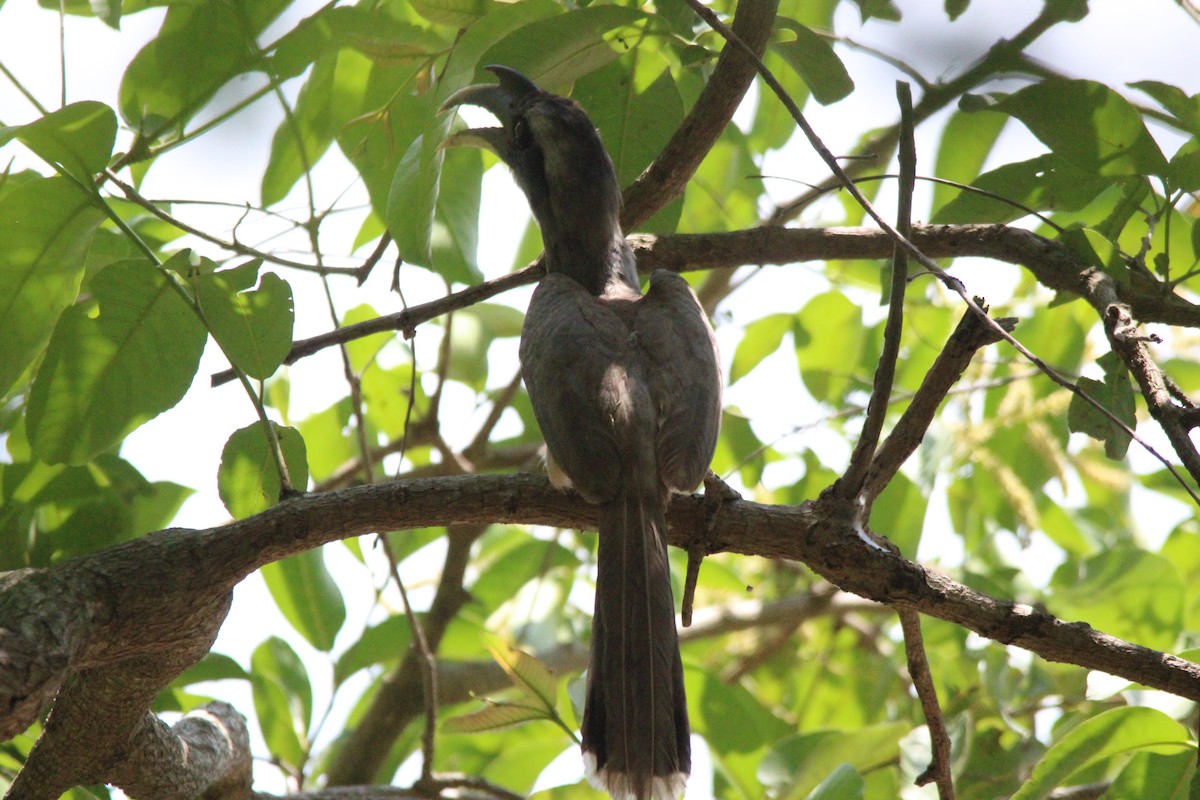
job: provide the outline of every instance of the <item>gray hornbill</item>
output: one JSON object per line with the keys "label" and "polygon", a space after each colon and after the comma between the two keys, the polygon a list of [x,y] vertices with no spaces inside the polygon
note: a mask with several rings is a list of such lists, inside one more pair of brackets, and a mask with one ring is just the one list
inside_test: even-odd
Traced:
{"label": "gray hornbill", "polygon": [[591,781],[619,800],[669,800],[680,795],[690,768],[689,729],[667,554],[665,511],[671,492],[694,490],[708,471],[718,432],[723,383],[712,329],[692,290],[678,274],[657,271],[642,296],[633,255],[620,228],[621,195],[614,168],[590,119],[576,102],[543,91],[523,75],[506,67],[490,66],[500,83],[470,86],[449,97],[442,109],[473,103],[494,113],[503,127],[466,130],[451,137],[448,143],[481,145],[495,151],[511,168],[542,230],[546,273],[533,295],[522,330],[520,360],[529,396],[548,448],[547,464],[552,484],[572,488],[600,509],[596,599],[586,702],[582,726],[582,748]]}

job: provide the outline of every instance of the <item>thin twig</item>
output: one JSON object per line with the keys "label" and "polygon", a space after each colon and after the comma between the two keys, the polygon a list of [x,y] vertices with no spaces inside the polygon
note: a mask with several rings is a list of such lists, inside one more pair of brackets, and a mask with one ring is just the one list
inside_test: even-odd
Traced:
{"label": "thin twig", "polygon": [[274,255],[243,244],[235,240],[227,241],[191,225],[161,209],[157,204],[141,195],[133,186],[123,181],[111,170],[106,170],[104,174],[108,180],[119,188],[126,199],[145,209],[159,219],[191,235],[215,245],[229,252],[260,259],[268,263],[321,274],[337,274],[353,276],[358,275],[358,268],[321,266],[291,260]]}
{"label": "thin twig", "polygon": [[931,782],[936,784],[940,800],[954,800],[955,792],[951,772],[951,743],[940,708],[923,642],[919,613],[913,610],[897,609],[903,632],[908,670],[922,707],[929,731],[931,746],[931,764],[915,781],[916,785],[923,786]]}
{"label": "thin twig", "polygon": [[405,585],[399,573],[399,567],[389,541],[382,535],[377,538],[388,559],[392,577],[400,593],[404,612],[410,628],[417,655],[417,661],[422,681],[425,716],[425,726],[422,739],[422,767],[421,784],[432,781],[436,742],[437,698],[437,679],[436,660],[422,626],[410,603]]}
{"label": "thin twig", "polygon": [[[888,311],[883,334],[883,344],[862,430],[845,472],[835,484],[835,492],[845,499],[857,497],[862,489],[878,444],[888,410],[903,333],[904,296],[908,280],[908,256],[902,248],[896,248],[892,264]],[[897,229],[906,237],[911,235],[912,197],[915,185],[916,157],[911,89],[908,83],[897,82],[896,91],[901,113],[899,162],[901,175],[897,211]],[[862,509],[863,517],[869,517],[869,508],[865,504]]]}
{"label": "thin twig", "polygon": [[496,395],[488,416],[469,445],[463,449],[463,455],[474,461],[477,457],[487,446],[493,430],[498,423],[504,411],[510,406],[520,387],[522,378],[521,370],[518,369],[512,380]]}
{"label": "thin twig", "polygon": [[0,61],[0,71],[40,114],[44,116],[50,113],[48,109],[39,102],[35,95],[33,95],[15,75]]}
{"label": "thin twig", "polygon": [[[417,304],[395,313],[382,316],[296,342],[283,363],[292,364],[325,348],[378,333],[398,331],[410,339],[419,325],[449,312],[468,307],[510,289],[536,282],[542,275],[542,266],[540,260],[522,270],[463,289],[426,303]],[[219,386],[233,379],[233,375],[227,370],[212,375],[212,386]]]}

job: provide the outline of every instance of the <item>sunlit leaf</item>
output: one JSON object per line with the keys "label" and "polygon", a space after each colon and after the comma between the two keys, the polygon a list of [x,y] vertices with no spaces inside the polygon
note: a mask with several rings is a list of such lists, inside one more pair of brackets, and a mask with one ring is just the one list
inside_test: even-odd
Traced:
{"label": "sunlit leaf", "polygon": [[443,730],[458,733],[473,733],[496,730],[532,720],[546,719],[546,713],[543,709],[513,704],[492,702],[483,709],[473,713],[448,719],[443,725]]}
{"label": "sunlit leaf", "polygon": [[774,314],[759,318],[746,325],[744,333],[734,354],[728,383],[733,384],[750,372],[768,356],[777,351],[782,344],[784,335],[791,331],[794,323],[793,314]]}
{"label": "sunlit leaf", "polygon": [[229,270],[213,271],[216,265],[211,262],[195,279],[196,299],[212,334],[232,363],[256,380],[264,380],[272,375],[281,364],[291,348],[294,313],[291,286],[274,273],[264,273],[259,280],[257,289],[252,290],[262,262],[255,260]]}
{"label": "sunlit leaf", "polygon": [[1092,81],[1051,79],[1035,83],[1001,100],[995,107],[1019,119],[1054,152],[1084,170],[1097,175],[1162,174],[1166,161],[1135,108],[1118,94],[1104,85]]}
{"label": "sunlit leaf", "polygon": [[0,396],[5,395],[47,344],[61,313],[76,299],[84,273],[85,257],[93,233],[104,218],[103,213],[93,206],[86,195],[62,177],[21,182],[0,197]]}
{"label": "sunlit leaf", "polygon": [[[276,459],[272,452],[273,448],[260,423],[254,423],[233,433],[224,447],[218,474],[218,491],[223,502],[234,518],[243,518],[264,510],[276,504],[280,499],[282,484]],[[295,429],[272,423],[293,488],[303,489],[307,484],[308,472],[305,441]]]}
{"label": "sunlit leaf", "polygon": [[1075,773],[1096,762],[1119,754],[1140,750],[1169,755],[1185,750],[1195,751],[1185,728],[1160,711],[1145,707],[1123,707],[1105,711],[1077,725],[1051,746],[1044,757],[1034,768],[1029,778],[1011,800],[1039,800],[1046,797]]}
{"label": "sunlit leaf", "polygon": [[556,703],[557,681],[553,673],[538,659],[504,642],[497,640],[489,644],[488,648],[496,662],[505,670],[513,684],[547,713],[551,713]]}
{"label": "sunlit leaf", "polygon": [[127,124],[153,139],[170,131],[177,131],[213,97],[219,88],[235,76],[252,68],[257,61],[255,36],[287,5],[287,0],[230,0],[226,3],[171,3],[157,36],[144,46],[128,65],[120,87],[120,111]]}
{"label": "sunlit leaf", "polygon": [[117,117],[109,106],[95,101],[86,101],[65,106],[31,123],[15,128],[0,128],[0,146],[12,137],[18,139],[51,165],[73,178],[83,187],[91,189],[94,176],[106,167],[111,156],[117,130]]}
{"label": "sunlit leaf", "polygon": [[312,695],[311,686],[304,664],[288,644],[277,637],[270,637],[256,648],[251,658],[251,681],[254,706],[262,734],[272,754],[284,762],[298,767],[304,763],[307,750],[307,732],[312,712]]}
{"label": "sunlit leaf", "polygon": [[[1105,379],[1101,381],[1082,376],[1077,384],[1081,390],[1131,428],[1136,426],[1134,391],[1128,371],[1115,355],[1108,353],[1099,360],[1105,370]],[[1114,423],[1094,405],[1077,395],[1072,396],[1067,418],[1069,429],[1073,432],[1082,432],[1105,443],[1105,453],[1111,459],[1123,459],[1131,441],[1131,435]]]}
{"label": "sunlit leaf", "polygon": [[411,640],[411,630],[409,622],[403,615],[393,615],[377,625],[369,626],[358,639],[339,656],[334,666],[334,679],[336,684],[340,684],[360,670],[379,664],[396,664],[406,653]]}
{"label": "sunlit leaf", "polygon": [[1184,587],[1174,566],[1161,556],[1126,546],[1105,550],[1083,559],[1067,561],[1055,571],[1050,585],[1054,592],[1048,603],[1051,612],[1067,620],[1085,622],[1099,630],[1141,645],[1161,649],[1170,649],[1182,630]]}
{"label": "sunlit leaf", "polygon": [[779,28],[789,32],[792,38],[776,41],[773,46],[804,79],[816,100],[823,105],[828,105],[845,98],[854,90],[854,82],[828,40],[796,21],[782,17],[776,22]]}
{"label": "sunlit leaf", "polygon": [[870,726],[854,731],[817,731],[789,736],[775,742],[758,771],[759,778],[765,786],[773,787],[779,797],[800,799],[805,797],[843,763],[864,774],[898,758],[900,738],[907,732],[908,726],[903,723],[887,723],[880,725]]}
{"label": "sunlit leaf", "polygon": [[334,640],[346,617],[345,605],[340,588],[325,565],[321,549],[313,549],[264,566],[261,571],[268,588],[280,611],[292,626],[317,650],[327,651],[333,648]]}
{"label": "sunlit leaf", "polygon": [[76,305],[63,313],[33,384],[27,424],[31,443],[39,457],[49,462],[83,463],[112,446],[137,427],[175,405],[191,385],[206,337],[199,320],[165,275],[147,261],[125,261],[106,267],[91,283],[100,309],[94,318],[83,305]]}
{"label": "sunlit leaf", "polygon": [[[386,221],[402,259],[413,264],[433,269],[432,232],[440,185],[441,167],[446,153],[440,146],[449,124],[449,117],[442,117],[437,124],[420,135],[411,143],[396,168],[387,201]],[[427,109],[426,118],[432,117],[432,109]]]}
{"label": "sunlit leaf", "polygon": [[865,342],[865,332],[861,320],[861,310],[841,292],[827,292],[811,299],[798,315],[799,331],[796,335],[796,353],[802,379],[811,396],[820,402],[839,403],[850,389],[862,378],[869,381],[875,367],[871,365],[869,372],[863,372],[859,362]]}
{"label": "sunlit leaf", "polygon": [[642,11],[626,6],[597,4],[532,22],[510,33],[485,52],[480,59],[480,64],[504,64],[519,69],[540,85],[554,91],[561,91],[570,83],[616,59],[623,48],[610,41],[612,33],[645,17]]}
{"label": "sunlit leaf", "polygon": [[862,777],[854,768],[847,764],[841,764],[809,794],[807,800],[861,800],[865,791],[865,784]]}

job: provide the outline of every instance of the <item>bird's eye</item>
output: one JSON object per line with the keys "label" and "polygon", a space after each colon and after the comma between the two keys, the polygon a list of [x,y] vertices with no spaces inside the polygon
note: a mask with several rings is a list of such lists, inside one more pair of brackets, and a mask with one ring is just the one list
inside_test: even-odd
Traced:
{"label": "bird's eye", "polygon": [[523,118],[518,118],[513,125],[513,130],[512,134],[515,146],[519,149],[526,149],[531,143],[531,136],[527,124]]}

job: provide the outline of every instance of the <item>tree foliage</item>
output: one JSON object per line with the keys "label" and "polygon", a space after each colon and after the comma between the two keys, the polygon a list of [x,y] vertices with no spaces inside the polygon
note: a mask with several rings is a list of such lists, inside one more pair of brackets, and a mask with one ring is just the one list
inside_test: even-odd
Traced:
{"label": "tree foliage", "polygon": [[[1028,55],[1038,39],[1089,18],[1087,0],[1045,0],[1019,27],[936,73],[868,49],[914,89],[882,128],[854,130],[838,163],[914,247],[910,259],[834,178],[792,171],[805,142],[774,88],[824,120],[869,86],[852,27],[913,25],[892,0],[745,0],[712,4],[777,83],[684,2],[385,0],[353,4],[242,0],[208,3],[67,0],[84,31],[158,13],[158,32],[129,59],[114,98],[3,112],[0,147],[22,159],[0,176],[0,397],[0,771],[13,798],[109,796],[111,784],[136,797],[250,796],[251,778],[297,791],[404,780],[421,794],[592,796],[573,766],[538,775],[574,743],[595,555],[593,509],[539,477],[539,435],[512,356],[522,317],[507,292],[537,280],[538,230],[528,225],[510,265],[479,249],[491,155],[442,145],[459,124],[438,107],[500,62],[583,104],[601,132],[625,189],[625,222],[642,269],[682,270],[718,324],[730,393],[713,469],[743,493],[720,504],[679,497],[670,510],[678,595],[702,555],[693,626],[681,633],[691,720],[710,758],[692,779],[718,797],[869,798],[1044,798],[1067,786],[1125,799],[1194,797],[1200,666],[1187,660],[1200,630],[1196,332],[1200,325],[1200,98],[1156,76],[1112,87]],[[168,529],[193,489],[144,473],[121,453],[131,432],[178,406],[185,394],[214,392],[201,362],[208,346],[230,367],[211,381],[247,395],[247,418],[228,421],[214,488],[235,523],[204,529]],[[279,111],[274,133],[248,123],[240,135],[264,141],[257,197],[224,196],[228,222],[211,226],[186,199],[160,200],[143,191],[171,154],[188,152],[268,106]],[[258,643],[246,662],[211,650],[237,583],[258,570],[291,631]],[[982,275],[1001,271],[988,323],[967,306]],[[984,4],[946,0],[948,32]],[[913,138],[925,153],[915,194],[906,172]],[[345,596],[370,585],[370,611],[356,617]],[[349,552],[351,566],[330,567],[322,547]],[[400,574],[426,585],[410,607]],[[19,87],[19,57],[4,72]]]}

